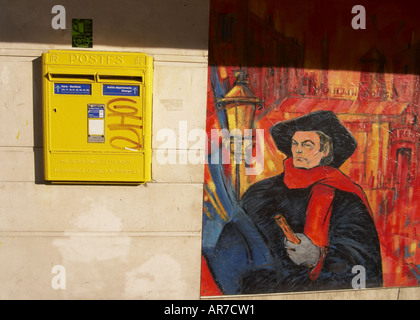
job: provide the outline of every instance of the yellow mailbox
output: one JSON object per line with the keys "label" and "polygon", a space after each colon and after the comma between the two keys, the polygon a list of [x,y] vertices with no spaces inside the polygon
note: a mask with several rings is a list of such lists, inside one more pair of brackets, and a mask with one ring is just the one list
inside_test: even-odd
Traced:
{"label": "yellow mailbox", "polygon": [[153,59],[143,53],[127,53],[53,50],[43,54],[43,109],[44,131],[44,161],[45,179],[54,183],[104,183],[139,184],[149,181],[151,177],[151,126]]}

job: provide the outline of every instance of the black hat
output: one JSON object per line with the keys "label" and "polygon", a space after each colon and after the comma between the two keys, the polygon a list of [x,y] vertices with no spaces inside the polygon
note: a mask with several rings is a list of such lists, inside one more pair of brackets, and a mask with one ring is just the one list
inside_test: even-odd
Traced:
{"label": "black hat", "polygon": [[271,127],[270,132],[278,149],[289,157],[292,156],[291,145],[293,135],[298,131],[320,131],[330,137],[333,147],[333,154],[334,158],[330,166],[338,168],[353,154],[357,146],[357,143],[354,137],[342,124],[333,111],[318,111],[316,112],[310,113],[301,117],[277,123]]}

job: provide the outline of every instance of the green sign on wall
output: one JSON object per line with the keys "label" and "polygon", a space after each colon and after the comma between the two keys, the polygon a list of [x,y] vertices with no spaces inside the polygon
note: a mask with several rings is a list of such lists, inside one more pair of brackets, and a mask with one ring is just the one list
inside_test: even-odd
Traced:
{"label": "green sign on wall", "polygon": [[83,48],[92,48],[93,46],[92,22],[92,19],[72,19],[72,47]]}

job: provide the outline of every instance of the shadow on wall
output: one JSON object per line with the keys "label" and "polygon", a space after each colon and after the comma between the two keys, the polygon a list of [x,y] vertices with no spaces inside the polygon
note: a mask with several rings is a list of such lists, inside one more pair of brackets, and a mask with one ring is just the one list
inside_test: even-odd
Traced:
{"label": "shadow on wall", "polygon": [[42,56],[33,60],[32,63],[33,83],[32,87],[33,95],[33,135],[34,139],[33,143],[34,147],[34,152],[35,184],[41,184],[45,183],[44,176],[44,167],[43,144],[43,122],[42,93]]}
{"label": "shadow on wall", "polygon": [[[71,46],[71,25],[72,19],[93,19],[93,45],[102,45],[120,47],[175,48],[207,50],[208,40],[208,30],[209,0],[151,0],[139,1],[135,0],[103,1],[64,0],[56,3],[47,0],[33,1],[20,1],[4,0],[0,13],[0,42],[10,42],[33,43]],[[65,8],[66,30],[53,30],[51,22],[58,13],[52,13],[52,7],[58,3]]]}

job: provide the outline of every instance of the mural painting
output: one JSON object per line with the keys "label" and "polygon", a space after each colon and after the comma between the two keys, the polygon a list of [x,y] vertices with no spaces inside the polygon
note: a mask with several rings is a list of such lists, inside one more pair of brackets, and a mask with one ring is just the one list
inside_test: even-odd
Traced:
{"label": "mural painting", "polygon": [[366,30],[354,30],[351,23],[353,5],[349,0],[338,3],[331,1],[300,2],[211,0],[207,121],[208,142],[203,202],[202,295],[247,294],[376,287],[417,286],[420,280],[420,232],[418,155],[420,131],[418,124],[420,81],[420,26],[410,2],[401,8],[392,2],[365,1],[366,15]]}

